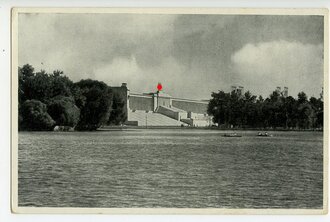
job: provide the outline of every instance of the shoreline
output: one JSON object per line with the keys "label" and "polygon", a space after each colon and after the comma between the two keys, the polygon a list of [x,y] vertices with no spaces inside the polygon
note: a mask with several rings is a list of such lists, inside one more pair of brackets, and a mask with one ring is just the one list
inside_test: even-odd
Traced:
{"label": "shoreline", "polygon": [[278,129],[256,128],[229,128],[207,127],[192,127],[170,126],[147,126],[149,127],[141,126],[106,126],[90,131],[79,131],[75,130],[71,131],[61,131],[45,130],[41,131],[33,130],[20,130],[17,132],[92,132],[113,131],[120,131],[139,130],[150,129],[150,130],[154,129],[167,130],[165,129],[184,130],[201,130],[222,131],[233,131],[231,132],[240,131],[250,131],[271,132],[322,132],[323,134],[324,129]]}
{"label": "shoreline", "polygon": [[191,127],[171,126],[147,126],[149,127],[141,126],[105,126],[107,127],[97,129],[96,131],[117,131],[133,129],[173,129],[194,130],[207,130],[228,131],[278,131],[299,132],[304,132],[308,131],[315,132],[323,132],[323,129],[276,129],[256,128],[228,128],[208,127]]}

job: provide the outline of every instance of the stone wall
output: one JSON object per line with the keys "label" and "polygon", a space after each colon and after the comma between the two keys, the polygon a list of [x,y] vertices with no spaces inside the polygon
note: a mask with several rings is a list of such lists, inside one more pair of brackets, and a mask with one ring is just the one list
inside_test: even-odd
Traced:
{"label": "stone wall", "polygon": [[129,106],[130,110],[138,110],[153,111],[153,100],[152,96],[142,96],[130,95],[129,98]]}
{"label": "stone wall", "polygon": [[158,97],[158,104],[159,106],[170,107],[171,103],[170,98],[164,97]]}
{"label": "stone wall", "polygon": [[206,101],[205,103],[186,100],[172,99],[172,106],[186,111],[189,112],[199,113],[202,114],[207,113],[207,110],[208,104]]}

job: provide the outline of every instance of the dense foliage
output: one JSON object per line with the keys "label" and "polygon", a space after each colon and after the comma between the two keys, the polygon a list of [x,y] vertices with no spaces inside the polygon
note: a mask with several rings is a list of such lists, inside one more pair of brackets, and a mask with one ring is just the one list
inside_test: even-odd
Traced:
{"label": "dense foliage", "polygon": [[122,124],[127,120],[127,116],[125,110],[124,111],[125,106],[125,102],[120,98],[120,96],[116,93],[113,94],[113,99],[112,110],[110,114],[110,118],[108,120],[108,124],[111,125],[118,125]]}
{"label": "dense foliage", "polygon": [[46,104],[43,103],[38,100],[27,100],[20,106],[19,113],[20,111],[19,125],[19,129],[22,130],[52,130],[55,123],[55,122],[47,112],[47,109]]}
{"label": "dense foliage", "polygon": [[120,124],[125,121],[126,115],[123,109],[123,102],[119,98],[113,97],[110,87],[102,82],[88,79],[73,83],[69,78],[64,75],[62,71],[57,70],[50,74],[42,70],[36,73],[31,65],[27,64],[18,68],[19,86],[18,90],[19,108],[19,130],[52,130],[56,126],[65,126],[72,127],[78,130],[95,130],[99,127],[105,124]]}
{"label": "dense foliage", "polygon": [[68,97],[72,96],[71,90],[73,82],[67,77],[63,75],[63,72],[56,70],[52,74],[48,74],[43,70],[35,73],[34,68],[28,64],[18,69],[19,83],[19,102],[23,102],[26,100],[36,99],[42,102],[47,103],[51,99],[56,96],[64,96]]}
{"label": "dense foliage", "polygon": [[58,96],[51,99],[48,105],[47,111],[49,114],[55,121],[57,126],[66,126],[75,127],[77,124],[80,118],[80,109],[75,105],[74,101],[75,100],[71,97]]}
{"label": "dense foliage", "polygon": [[299,129],[308,129],[323,128],[323,102],[321,98],[311,97],[309,100],[304,92],[300,92],[297,99],[290,96],[286,97],[275,90],[268,98],[264,99],[260,96],[259,97],[252,95],[249,91],[242,95],[239,94],[234,91],[230,93],[220,91],[217,93],[212,93],[212,98],[209,103],[208,108],[208,114],[213,116],[213,122],[219,126],[229,128],[233,127],[240,128],[266,128]]}
{"label": "dense foliage", "polygon": [[[110,114],[111,110],[112,98],[112,94],[110,89],[105,83],[94,80],[86,79],[88,80],[82,80],[74,84],[74,87],[77,87],[79,90],[76,91],[77,100],[77,104],[81,111],[80,120],[76,128],[79,130],[95,130],[108,121]],[[80,94],[77,97],[77,92]]]}

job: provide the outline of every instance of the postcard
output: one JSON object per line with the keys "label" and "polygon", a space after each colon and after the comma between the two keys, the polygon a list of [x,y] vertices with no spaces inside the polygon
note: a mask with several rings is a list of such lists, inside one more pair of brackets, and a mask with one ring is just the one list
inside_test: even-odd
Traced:
{"label": "postcard", "polygon": [[328,84],[328,9],[235,9],[204,8],[12,8],[12,212],[17,213],[93,213],[116,214],[326,214],[328,210]]}

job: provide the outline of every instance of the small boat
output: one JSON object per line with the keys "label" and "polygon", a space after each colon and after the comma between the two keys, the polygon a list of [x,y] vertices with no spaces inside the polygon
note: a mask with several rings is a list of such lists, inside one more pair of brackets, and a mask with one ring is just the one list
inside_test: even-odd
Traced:
{"label": "small boat", "polygon": [[236,133],[231,133],[229,134],[225,134],[222,136],[227,137],[241,137],[243,136]]}
{"label": "small boat", "polygon": [[257,136],[262,137],[271,137],[274,135],[269,134],[266,132],[262,133],[260,131],[257,135]]}

